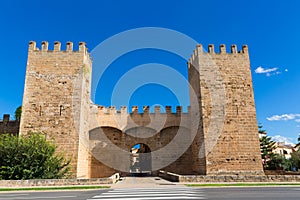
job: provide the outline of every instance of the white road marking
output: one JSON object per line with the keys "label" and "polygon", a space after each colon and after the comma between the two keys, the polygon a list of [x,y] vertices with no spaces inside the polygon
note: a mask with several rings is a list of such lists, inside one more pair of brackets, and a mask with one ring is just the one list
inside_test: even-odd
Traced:
{"label": "white road marking", "polygon": [[3,197],[12,197],[23,196],[27,196],[30,194],[2,194],[1,193],[0,198]]}
{"label": "white road marking", "polygon": [[[196,196],[193,194],[185,193],[187,194],[181,193],[162,193],[148,194],[144,194],[140,193],[142,194],[122,194],[121,196],[124,197],[143,197],[148,196],[146,197],[159,196]],[[120,195],[121,194],[115,195],[108,195],[104,194],[104,195],[95,196],[92,198],[111,198],[120,196]]]}
{"label": "white road marking", "polygon": [[182,190],[187,191],[192,190],[196,190],[195,188],[179,187],[177,188],[136,188],[124,189],[120,189],[110,190],[113,191],[155,191],[153,190],[157,191],[161,191],[160,190],[164,191],[169,190],[175,191]]}
{"label": "white road marking", "polygon": [[[160,199],[165,200],[170,199],[175,200],[192,199],[206,199],[203,197],[192,197],[182,196],[178,196],[174,198],[173,196],[166,197],[162,197],[159,196],[155,197],[149,197],[133,198],[125,198],[119,197],[121,198],[117,198],[115,199],[128,200],[139,200]],[[98,198],[96,199],[107,200],[112,200],[112,198]],[[92,198],[94,199],[86,199],[89,200],[94,200],[97,198]]]}
{"label": "white road marking", "polygon": [[[137,194],[151,194],[155,193],[162,194],[174,194],[174,191],[151,191],[153,192],[149,191],[137,191],[127,192],[123,191],[125,192],[111,192],[105,193],[105,195],[108,194],[117,194],[119,195],[126,194],[124,195],[132,193]],[[197,194],[197,192],[193,191],[177,191],[177,193],[181,192],[179,193],[192,194]]]}
{"label": "white road marking", "polygon": [[183,188],[139,188],[137,189],[117,189],[108,191],[99,195],[98,195],[86,200],[142,200],[157,199],[166,200],[170,199],[175,200],[175,199],[179,200],[186,199],[206,199],[204,194],[202,190],[197,189]]}

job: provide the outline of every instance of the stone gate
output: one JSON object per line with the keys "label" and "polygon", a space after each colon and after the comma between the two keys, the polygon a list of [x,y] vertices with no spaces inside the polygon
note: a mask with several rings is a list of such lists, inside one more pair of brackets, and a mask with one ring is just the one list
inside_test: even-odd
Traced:
{"label": "stone gate", "polygon": [[[153,172],[163,170],[180,174],[200,174],[204,175],[235,174],[263,174],[259,145],[256,116],[248,50],[246,45],[239,52],[235,44],[231,46],[230,52],[226,51],[225,45],[220,45],[220,50],[216,53],[213,45],[209,45],[208,52],[204,51],[201,44],[196,47],[187,67],[190,86],[190,106],[185,114],[180,106],[176,107],[176,112],[172,112],[171,107],[166,107],[165,112],[161,112],[159,107],[155,107],[153,114],[149,110],[149,106],[143,107],[143,112],[139,113],[137,107],[132,107],[130,112],[127,107],[123,107],[119,110],[112,106],[108,108],[91,103],[90,97],[91,85],[92,62],[85,43],[81,42],[77,51],[73,51],[73,43],[68,42],[62,51],[60,42],[55,42],[53,50],[49,50],[47,42],[42,42],[41,49],[37,48],[36,43],[32,41],[29,44],[25,86],[23,100],[23,111],[21,119],[20,134],[26,134],[32,131],[41,132],[58,145],[58,150],[66,153],[68,157],[72,159],[71,168],[77,178],[86,178],[107,177],[116,172],[127,174],[132,172],[134,163],[139,159],[148,160],[146,169]],[[139,143],[148,150],[135,157],[140,152],[132,148]]]}

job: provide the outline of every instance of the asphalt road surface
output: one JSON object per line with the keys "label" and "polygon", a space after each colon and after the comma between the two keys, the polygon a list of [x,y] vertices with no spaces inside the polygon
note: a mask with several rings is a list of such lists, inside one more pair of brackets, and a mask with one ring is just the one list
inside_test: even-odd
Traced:
{"label": "asphalt road surface", "polygon": [[187,199],[211,199],[252,200],[300,200],[300,187],[254,187],[222,188],[199,188],[177,187],[175,188],[161,188],[119,189],[106,189],[82,191],[65,191],[57,192],[59,191],[45,192],[20,192],[0,193],[0,200],[46,200],[50,199],[67,200],[117,200],[121,199],[126,200],[147,200],[156,199],[161,200],[168,199],[172,200]]}

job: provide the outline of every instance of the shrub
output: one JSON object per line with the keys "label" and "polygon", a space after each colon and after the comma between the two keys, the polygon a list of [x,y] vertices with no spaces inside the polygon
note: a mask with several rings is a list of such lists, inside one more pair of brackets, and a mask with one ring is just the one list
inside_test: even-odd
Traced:
{"label": "shrub", "polygon": [[32,133],[26,136],[16,136],[5,134],[0,135],[0,179],[9,180],[42,179],[56,179],[63,178],[69,176],[69,166],[70,160],[66,160],[63,154],[56,154],[56,146],[51,142],[46,140],[45,136],[40,133]]}

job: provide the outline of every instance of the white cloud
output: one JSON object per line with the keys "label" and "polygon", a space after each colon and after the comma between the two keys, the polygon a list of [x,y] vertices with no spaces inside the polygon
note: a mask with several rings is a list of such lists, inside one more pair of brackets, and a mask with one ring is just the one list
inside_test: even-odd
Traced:
{"label": "white cloud", "polygon": [[284,114],[282,115],[274,115],[270,117],[267,117],[267,120],[272,121],[282,121],[295,120],[296,122],[300,122],[300,114]]}
{"label": "white cloud", "polygon": [[277,68],[264,68],[260,66],[256,69],[255,68],[255,73],[262,74],[266,73],[267,74],[271,72],[277,71],[279,69]]}
{"label": "white cloud", "polygon": [[[280,69],[275,67],[273,68],[265,68],[261,66],[260,66],[256,68],[255,71],[256,74],[264,74],[269,77],[270,76],[274,75],[278,75],[282,73],[282,72],[278,70]],[[288,72],[288,69],[283,70],[286,72]]]}
{"label": "white cloud", "polygon": [[289,137],[285,137],[280,135],[274,135],[276,136],[271,136],[272,140],[276,142],[285,142],[285,144],[294,144],[293,141],[294,139]]}

